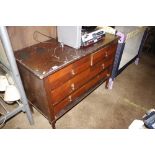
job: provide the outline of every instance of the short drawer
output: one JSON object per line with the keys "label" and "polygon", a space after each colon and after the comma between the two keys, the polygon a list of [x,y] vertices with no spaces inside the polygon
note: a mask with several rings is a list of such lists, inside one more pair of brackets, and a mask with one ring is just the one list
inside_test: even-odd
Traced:
{"label": "short drawer", "polygon": [[55,115],[59,113],[62,110],[68,105],[79,98],[83,95],[89,90],[99,83],[101,80],[105,80],[109,77],[108,70],[108,69],[102,72],[94,78],[88,82],[80,88],[68,96],[63,100],[59,103],[54,106],[54,111]]}
{"label": "short drawer", "polygon": [[73,65],[73,69],[72,74],[74,71],[74,75],[76,75],[82,72],[88,68],[90,67],[90,55],[87,56],[79,60],[72,64]]}
{"label": "short drawer", "polygon": [[53,74],[48,77],[48,81],[50,86],[50,89],[54,89],[63,84],[65,83],[63,82],[65,82],[72,78],[76,75],[85,70],[90,66],[90,56],[87,56],[77,61],[62,69]]}
{"label": "short drawer", "polygon": [[99,61],[110,58],[110,57],[114,57],[115,52],[117,47],[117,43],[113,43],[113,44],[106,47],[96,52],[91,54],[91,58],[90,65],[92,66],[99,62]]}
{"label": "short drawer", "polygon": [[92,66],[98,62],[106,58],[108,55],[109,46],[108,46],[104,48],[103,48],[96,52],[91,54],[91,58],[90,65]]}
{"label": "short drawer", "polygon": [[54,105],[61,101],[62,100],[67,96],[71,94],[71,93],[79,88],[90,80],[105,69],[112,64],[113,60],[114,59],[110,59],[106,61],[101,61],[94,66],[89,68],[66,82],[62,85],[58,87],[51,91],[51,100]]}

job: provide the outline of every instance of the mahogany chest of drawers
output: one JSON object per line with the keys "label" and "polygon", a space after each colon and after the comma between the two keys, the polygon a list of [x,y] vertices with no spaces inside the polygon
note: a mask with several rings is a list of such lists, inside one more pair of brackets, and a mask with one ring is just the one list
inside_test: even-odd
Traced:
{"label": "mahogany chest of drawers", "polygon": [[55,40],[51,40],[47,42],[40,43],[15,52],[16,59],[23,83],[30,105],[32,105],[44,115],[49,121],[52,125],[53,128],[55,128],[55,124],[58,119],[80,102],[84,98],[101,84],[106,81],[107,83],[110,76],[116,51],[118,38],[113,35],[107,34],[105,39],[89,47],[80,49],[74,49],[68,46],[60,47],[59,43]]}

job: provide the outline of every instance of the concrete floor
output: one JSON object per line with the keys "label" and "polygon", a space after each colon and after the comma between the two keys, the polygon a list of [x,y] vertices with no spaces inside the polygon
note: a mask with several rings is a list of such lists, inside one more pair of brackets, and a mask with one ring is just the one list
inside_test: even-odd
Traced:
{"label": "concrete floor", "polygon": [[[141,119],[145,112],[151,108],[155,108],[155,55],[151,54],[146,54],[144,53],[140,61],[140,64],[137,66],[133,63],[126,68],[116,79],[112,90],[106,90],[104,86],[105,84],[102,85],[87,97],[75,107],[65,115],[56,122],[56,128],[61,129],[73,129],[78,128],[87,129],[91,128],[102,129],[126,129],[131,123],[134,119]],[[36,129],[51,128],[49,122],[38,112],[34,109],[33,119],[34,117],[35,124],[31,126],[29,124],[25,114],[21,113],[16,116],[7,122],[3,128],[6,129]]]}

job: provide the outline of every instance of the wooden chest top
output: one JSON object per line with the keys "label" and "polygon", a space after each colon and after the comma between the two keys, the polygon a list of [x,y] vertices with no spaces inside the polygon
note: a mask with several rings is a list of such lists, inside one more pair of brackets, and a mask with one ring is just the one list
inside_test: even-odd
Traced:
{"label": "wooden chest top", "polygon": [[70,64],[77,60],[78,60],[108,45],[112,42],[117,40],[119,38],[118,37],[107,33],[104,39],[88,47],[77,49],[72,48],[68,46],[64,46],[64,48],[61,48],[60,44],[55,40],[54,39],[47,42],[40,43],[23,49],[15,52],[16,60],[22,65],[35,75],[40,79],[42,79],[53,73]]}

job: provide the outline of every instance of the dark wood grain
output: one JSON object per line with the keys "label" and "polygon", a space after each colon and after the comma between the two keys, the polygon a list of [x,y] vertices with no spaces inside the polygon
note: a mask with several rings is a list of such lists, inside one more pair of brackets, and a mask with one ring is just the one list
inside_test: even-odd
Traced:
{"label": "dark wood grain", "polygon": [[82,58],[78,61],[75,62],[60,70],[60,71],[53,74],[48,77],[49,83],[51,87],[51,89],[54,89],[63,84],[67,81],[83,71],[87,69],[90,65],[90,56],[85,56],[87,57]]}
{"label": "dark wood grain", "polygon": [[104,40],[102,42],[102,40],[86,48],[74,49],[68,46],[64,46],[63,50],[62,48],[61,48],[59,43],[55,40],[53,39],[49,41],[52,43],[40,43],[36,45],[31,46],[15,52],[16,59],[20,64],[25,66],[28,70],[34,74],[39,78],[42,79],[65,67],[74,62],[101,49],[111,45],[111,44],[116,42],[118,39],[119,38],[113,35],[107,34]]}
{"label": "dark wood grain", "polygon": [[85,93],[90,89],[93,87],[102,80],[108,78],[108,70],[106,70],[102,72],[97,76],[84,85],[76,91],[70,95],[58,104],[54,106],[54,112],[56,116],[61,110],[65,109],[65,107],[73,101],[80,97],[81,95]]}
{"label": "dark wood grain", "polygon": [[[16,52],[15,54],[17,62],[27,96],[31,104],[45,116],[51,124],[54,129],[55,127],[56,120],[62,116],[96,88],[105,81],[108,85],[109,76],[110,77],[115,56],[117,45],[117,37],[112,35],[107,35],[104,40],[97,43],[89,47],[82,49],[77,50],[67,46],[63,50],[59,47],[59,43],[55,40],[51,40],[51,43],[41,43],[24,49]],[[55,51],[56,47],[58,49]]]}
{"label": "dark wood grain", "polygon": [[80,73],[63,84],[51,91],[51,103],[55,105],[56,104],[66,97],[67,96],[73,92],[78,89],[83,85],[86,83],[98,74],[109,66],[113,61],[112,57],[111,59],[105,60],[107,61],[103,60],[105,61],[102,60],[95,65],[96,66],[90,67],[86,70]]}
{"label": "dark wood grain", "polygon": [[43,113],[47,119],[50,115],[50,110],[49,110],[47,98],[44,85],[43,80],[38,79],[40,78],[35,78],[37,77],[22,66],[18,64],[18,66],[21,77],[24,87],[27,97],[30,103],[31,103]]}

